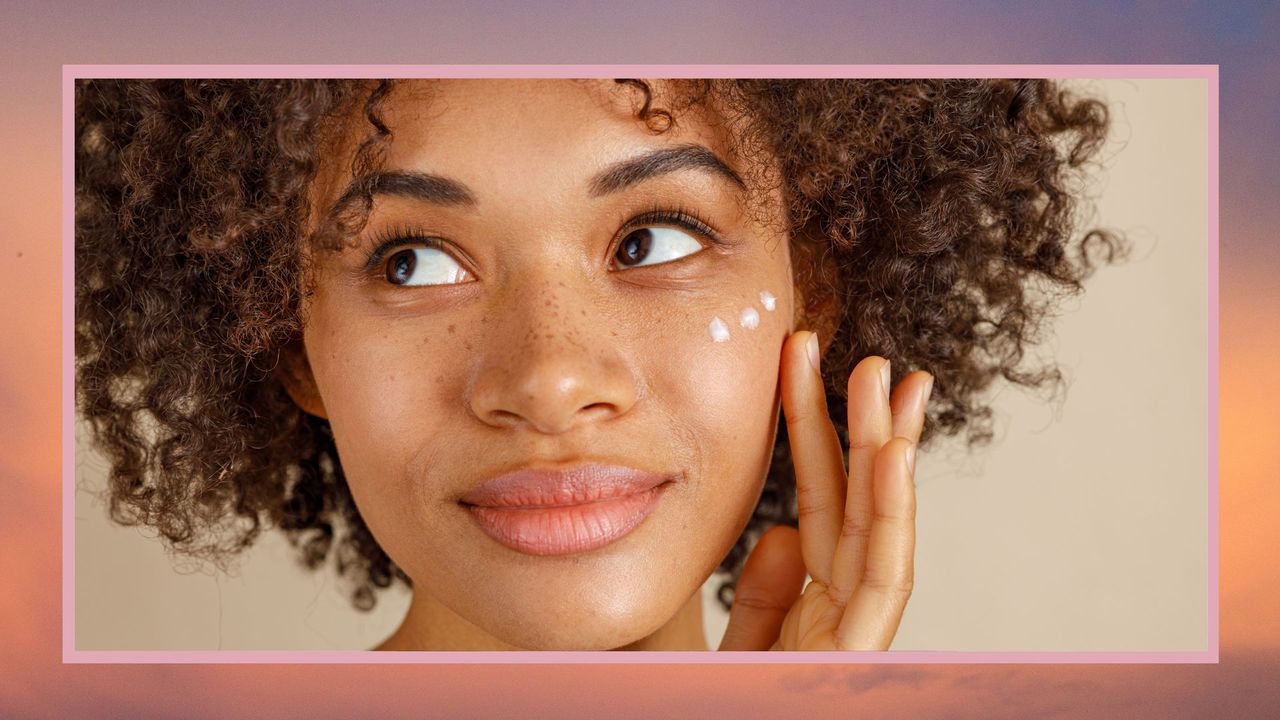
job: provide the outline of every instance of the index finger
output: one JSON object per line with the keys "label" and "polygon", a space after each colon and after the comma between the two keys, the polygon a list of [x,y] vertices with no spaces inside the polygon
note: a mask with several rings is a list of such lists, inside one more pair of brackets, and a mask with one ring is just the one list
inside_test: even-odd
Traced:
{"label": "index finger", "polygon": [[813,332],[801,331],[790,336],[784,345],[781,366],[782,401],[795,473],[801,550],[806,569],[811,577],[825,584],[830,582],[833,559],[844,513],[846,480],[842,444],[830,419],[819,363],[811,362],[810,355],[817,356],[817,337]]}

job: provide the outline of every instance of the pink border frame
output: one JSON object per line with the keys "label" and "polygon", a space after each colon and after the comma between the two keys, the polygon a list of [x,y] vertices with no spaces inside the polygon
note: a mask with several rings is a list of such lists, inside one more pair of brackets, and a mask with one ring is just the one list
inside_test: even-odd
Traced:
{"label": "pink border frame", "polygon": [[[63,65],[62,70],[62,213],[63,217],[62,310],[63,485],[62,490],[62,661],[68,663],[539,663],[879,664],[932,663],[1219,663],[1219,433],[1219,67],[1215,65],[449,65],[248,65]],[[598,651],[456,652],[286,651],[82,651],[75,648],[75,572],[74,512],[75,430],[74,351],[74,284],[74,153],[74,81],[79,78],[232,77],[328,78],[415,77],[466,78],[500,77],[531,78],[610,77],[620,76],[663,77],[880,78],[956,77],[961,78],[1031,77],[1064,78],[1166,78],[1206,80],[1208,96],[1208,286],[1209,292],[1208,335],[1209,489],[1208,504],[1208,647],[1202,651],[1010,652],[921,651],[776,653],[758,652],[675,652],[619,653]]]}

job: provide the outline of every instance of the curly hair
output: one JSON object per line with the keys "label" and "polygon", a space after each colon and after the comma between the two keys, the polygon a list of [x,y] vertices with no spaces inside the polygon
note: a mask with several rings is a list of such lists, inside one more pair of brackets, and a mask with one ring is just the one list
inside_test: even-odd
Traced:
{"label": "curly hair", "polygon": [[[223,564],[270,526],[283,530],[310,569],[332,560],[360,610],[373,607],[378,589],[410,580],[380,548],[356,510],[327,421],[300,410],[274,371],[302,331],[301,302],[308,288],[301,250],[311,185],[325,151],[322,140],[342,115],[361,110],[370,129],[354,160],[356,176],[372,167],[393,132],[378,116],[393,81],[281,80],[81,80],[75,86],[75,229],[77,402],[97,444],[111,462],[107,493],[114,522],[152,526],[177,551]],[[1025,367],[1024,350],[1035,343],[1057,296],[1076,293],[1098,264],[1125,256],[1124,239],[1100,229],[1077,234],[1079,182],[1107,135],[1107,106],[1094,99],[1078,97],[1050,80],[989,80],[714,80],[683,83],[684,109],[714,99],[744,120],[735,146],[767,152],[777,166],[787,233],[799,258],[795,281],[827,346],[822,368],[832,419],[846,447],[846,379],[858,360],[873,353],[891,359],[895,379],[922,368],[936,377],[921,444],[965,431],[970,447],[991,441],[991,410],[982,397],[997,376],[1029,388],[1057,387],[1063,378],[1056,365]],[[796,523],[795,486],[784,422],[780,425],[765,488],[746,530],[719,567],[730,575],[719,595],[726,608],[749,547],[770,525]],[[643,96],[635,116],[658,134],[678,123],[679,108],[655,108],[649,82],[618,80]]]}

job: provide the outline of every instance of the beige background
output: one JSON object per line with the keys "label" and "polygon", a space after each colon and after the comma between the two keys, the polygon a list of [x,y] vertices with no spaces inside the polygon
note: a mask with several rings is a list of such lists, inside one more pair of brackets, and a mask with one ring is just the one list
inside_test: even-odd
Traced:
{"label": "beige background", "polygon": [[[1202,80],[1110,80],[1073,83],[1113,104],[1113,131],[1092,191],[1098,197],[1093,224],[1124,231],[1135,245],[1131,261],[1095,274],[1082,297],[1067,302],[1039,354],[1058,361],[1070,384],[1061,402],[1053,405],[1005,386],[995,391],[996,441],[969,456],[957,442],[941,443],[918,458],[918,532],[915,589],[892,649],[899,650],[1202,650],[1207,647],[1208,345],[1207,83]],[[167,554],[151,532],[112,526],[94,492],[102,487],[105,463],[77,433],[75,640],[77,649],[361,649],[373,646],[393,630],[407,607],[408,593],[387,592],[371,615],[352,610],[328,572],[310,574],[296,567],[286,541],[270,534],[242,559],[234,575],[223,575]],[[726,619],[713,599],[714,575],[704,593],[709,644],[716,647]]]}

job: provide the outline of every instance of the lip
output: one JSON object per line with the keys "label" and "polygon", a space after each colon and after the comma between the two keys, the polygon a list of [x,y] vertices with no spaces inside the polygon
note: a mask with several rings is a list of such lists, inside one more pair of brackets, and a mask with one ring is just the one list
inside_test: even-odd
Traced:
{"label": "lip", "polygon": [[671,477],[622,466],[591,464],[553,470],[523,468],[491,478],[464,495],[459,502],[472,516],[483,531],[500,544],[524,554],[542,556],[575,554],[606,546],[631,533],[650,515]]}

